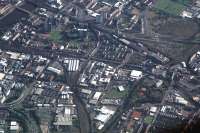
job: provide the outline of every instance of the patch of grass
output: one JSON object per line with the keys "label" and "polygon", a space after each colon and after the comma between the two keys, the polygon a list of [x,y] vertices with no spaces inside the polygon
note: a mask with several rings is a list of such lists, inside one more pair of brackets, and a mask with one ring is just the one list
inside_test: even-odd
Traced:
{"label": "patch of grass", "polygon": [[153,117],[149,116],[148,116],[144,118],[144,123],[148,124],[152,124],[153,120]]}
{"label": "patch of grass", "polygon": [[40,123],[41,121],[46,122],[52,122],[53,118],[52,114],[50,113],[52,112],[46,109],[40,109],[36,111],[37,118],[39,118]]}
{"label": "patch of grass", "polygon": [[131,98],[132,103],[135,103],[139,98],[138,93],[136,88],[134,88],[134,92],[133,90]]}
{"label": "patch of grass", "polygon": [[54,42],[57,43],[61,42],[62,36],[60,32],[61,31],[51,31],[50,34],[49,39]]}
{"label": "patch of grass", "polygon": [[75,49],[79,49],[80,47],[80,46],[79,42],[75,41],[70,41],[68,44],[68,48]]}
{"label": "patch of grass", "polygon": [[[172,15],[179,16],[184,9],[185,7],[184,5],[180,3],[180,2],[183,0],[178,0],[180,1],[179,3],[178,1],[176,2],[177,1],[167,0],[157,0],[156,5],[155,3],[155,8],[162,11]],[[186,3],[186,0],[185,1]],[[184,4],[184,1],[183,2]]]}
{"label": "patch of grass", "polygon": [[133,93],[132,97],[132,101],[133,103],[137,101],[138,99],[138,97],[137,92],[135,93]]}
{"label": "patch of grass", "polygon": [[72,119],[72,122],[74,126],[79,127],[80,125],[78,124],[80,124],[78,120],[79,119]]}
{"label": "patch of grass", "polygon": [[127,96],[128,92],[128,91],[126,88],[125,90],[120,92],[117,88],[112,88],[111,90],[107,92],[107,94],[103,97],[105,98],[109,98],[118,99],[119,97],[119,99],[124,97]]}
{"label": "patch of grass", "polygon": [[191,0],[176,0],[177,2],[183,4],[183,5],[187,5],[191,3]]}

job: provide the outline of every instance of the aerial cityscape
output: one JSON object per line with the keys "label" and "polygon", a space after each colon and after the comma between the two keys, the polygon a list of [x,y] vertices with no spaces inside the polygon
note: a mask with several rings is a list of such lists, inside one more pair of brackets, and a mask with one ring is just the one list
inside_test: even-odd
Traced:
{"label": "aerial cityscape", "polygon": [[0,0],[0,133],[196,133],[193,129],[198,129],[200,133],[200,0]]}

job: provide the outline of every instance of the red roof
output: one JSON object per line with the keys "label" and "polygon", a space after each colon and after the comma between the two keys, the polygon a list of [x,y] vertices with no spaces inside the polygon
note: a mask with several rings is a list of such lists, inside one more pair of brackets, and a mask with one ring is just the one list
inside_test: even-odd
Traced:
{"label": "red roof", "polygon": [[133,111],[135,112],[132,112],[132,118],[140,118],[142,113],[137,111]]}
{"label": "red roof", "polygon": [[140,96],[144,96],[144,93],[142,92],[139,93]]}

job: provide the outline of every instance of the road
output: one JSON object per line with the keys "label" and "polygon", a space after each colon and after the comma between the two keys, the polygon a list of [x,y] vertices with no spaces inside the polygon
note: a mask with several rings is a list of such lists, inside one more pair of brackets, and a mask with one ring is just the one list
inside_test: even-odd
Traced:
{"label": "road", "polygon": [[8,109],[11,114],[12,119],[13,118],[17,118],[16,119],[21,122],[22,125],[25,129],[24,128],[25,132],[30,133],[42,133],[39,131],[41,131],[39,126],[36,124],[35,120],[28,115],[24,112],[16,111],[18,110]]}
{"label": "road", "polygon": [[[168,88],[165,92],[161,102],[159,105],[160,105],[157,110],[156,112],[152,123],[154,124],[157,119],[158,116],[160,112],[160,108],[161,109],[164,104],[165,106],[165,101],[168,95],[173,88],[175,84],[174,77],[176,73],[177,72],[173,72],[171,79],[171,80],[170,84]],[[148,133],[150,129],[150,127],[153,125],[150,124],[145,132]]]}
{"label": "road", "polygon": [[143,23],[142,24],[142,34],[144,34],[148,36],[151,36],[152,35],[150,26],[148,18],[149,17],[148,14],[149,10],[148,7],[143,11],[142,11],[141,15],[140,15],[142,19]]}
{"label": "road", "polygon": [[0,108],[2,108],[6,109],[10,111],[11,115],[15,115],[13,117],[19,116],[18,117],[18,119],[23,120],[25,125],[24,126],[26,125],[27,127],[28,133],[40,133],[40,128],[36,123],[34,119],[30,116],[24,113],[18,111],[19,109],[22,105],[22,103],[25,99],[31,92],[33,88],[32,89],[32,85],[35,83],[31,83],[31,84],[25,87],[23,91],[23,92],[19,98],[9,103],[0,104]]}

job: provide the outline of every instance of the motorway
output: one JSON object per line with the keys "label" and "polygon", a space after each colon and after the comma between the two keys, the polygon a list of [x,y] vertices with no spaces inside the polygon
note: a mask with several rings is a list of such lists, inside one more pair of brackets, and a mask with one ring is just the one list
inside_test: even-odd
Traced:
{"label": "motorway", "polygon": [[25,87],[23,91],[23,92],[19,98],[9,103],[0,104],[0,109],[5,109],[9,110],[9,111],[13,117],[17,117],[17,119],[19,119],[23,121],[23,126],[25,126],[26,127],[28,131],[26,132],[31,133],[40,133],[40,128],[36,123],[34,119],[30,116],[24,113],[25,112],[20,112],[19,110],[22,105],[22,103],[28,95],[29,95],[33,88],[32,87],[33,83],[31,83],[31,84]]}
{"label": "motorway", "polygon": [[29,85],[24,87],[23,93],[20,95],[20,97],[13,101],[12,102],[0,104],[0,108],[6,108],[15,109],[19,107],[20,107],[20,106],[27,96],[31,93],[33,88],[32,87],[33,83],[32,83]]}

